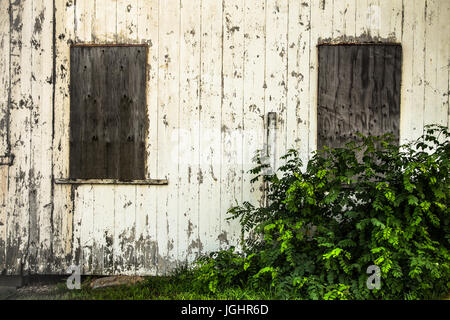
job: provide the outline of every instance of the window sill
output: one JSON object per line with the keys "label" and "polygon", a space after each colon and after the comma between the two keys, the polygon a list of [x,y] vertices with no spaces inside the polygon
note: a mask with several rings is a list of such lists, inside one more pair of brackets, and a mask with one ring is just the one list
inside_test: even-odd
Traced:
{"label": "window sill", "polygon": [[13,163],[14,156],[11,154],[8,154],[4,155],[0,155],[0,165],[4,165],[11,166]]}
{"label": "window sill", "polygon": [[91,184],[114,185],[168,185],[168,179],[154,179],[132,180],[106,179],[55,179],[56,184]]}

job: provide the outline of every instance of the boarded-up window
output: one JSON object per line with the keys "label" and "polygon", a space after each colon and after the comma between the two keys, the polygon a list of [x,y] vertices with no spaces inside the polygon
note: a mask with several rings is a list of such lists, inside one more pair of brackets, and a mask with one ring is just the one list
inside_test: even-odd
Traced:
{"label": "boarded-up window", "polygon": [[77,179],[116,179],[125,180],[145,178],[146,149],[145,144],[147,128],[146,95],[146,63],[147,51],[145,46],[72,46],[70,54],[70,165],[70,177]]}
{"label": "boarded-up window", "polygon": [[355,133],[359,132],[365,135],[372,135],[376,136],[392,132],[398,143],[399,135],[401,66],[402,56],[401,46],[392,44],[371,44],[369,45],[319,45],[318,138],[318,149],[327,146],[332,148],[344,146],[348,142],[356,139]]}

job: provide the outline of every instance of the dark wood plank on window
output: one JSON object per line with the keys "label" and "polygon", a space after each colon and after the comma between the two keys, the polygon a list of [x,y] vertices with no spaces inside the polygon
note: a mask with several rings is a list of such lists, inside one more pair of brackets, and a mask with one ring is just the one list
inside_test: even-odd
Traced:
{"label": "dark wood plank on window", "polygon": [[[120,178],[120,143],[119,132],[121,123],[119,103],[121,94],[119,91],[121,79],[123,75],[123,71],[121,70],[123,67],[121,59],[123,58],[122,55],[116,57],[116,51],[106,50],[105,53],[105,68],[108,72],[108,76],[105,80],[106,82],[105,86],[109,91],[105,98],[106,103],[104,104],[107,106],[105,116],[105,128],[109,129],[104,131],[105,141],[105,159],[104,163],[106,172],[108,177]],[[116,60],[114,65],[107,62]]]}
{"label": "dark wood plank on window", "polygon": [[129,47],[122,51],[125,56],[121,61],[123,67],[121,81],[118,92],[121,92],[119,108],[120,108],[120,127],[119,131],[120,143],[120,179],[143,179],[145,175],[145,144],[146,121],[142,120],[147,118],[146,109],[141,107],[145,104],[145,84],[146,78],[145,74],[146,56],[146,50],[143,48],[135,48]]}
{"label": "dark wood plank on window", "polygon": [[324,146],[333,147],[339,147],[350,141],[357,139],[354,133],[359,132],[366,135],[381,135],[388,132],[393,133],[398,142],[399,134],[400,104],[401,54],[401,46],[388,44],[384,45],[319,45],[318,128],[318,150]]}
{"label": "dark wood plank on window", "polygon": [[72,177],[81,177],[82,167],[82,127],[84,120],[84,105],[85,105],[83,93],[85,91],[83,87],[84,83],[84,79],[85,65],[80,63],[81,59],[80,52],[76,53],[71,49],[70,62],[71,69],[70,76],[70,97],[71,101],[70,116],[70,152],[69,175]]}
{"label": "dark wood plank on window", "polygon": [[105,178],[105,173],[102,163],[104,158],[104,142],[102,138],[104,110],[105,109],[104,100],[106,87],[102,85],[107,74],[103,64],[104,58],[98,47],[93,50],[88,48],[82,48],[84,57],[90,73],[86,81],[87,86],[89,90],[86,107],[86,119],[84,129],[83,149],[85,155],[83,158],[83,169],[84,179],[93,176],[97,178]]}
{"label": "dark wood plank on window", "polygon": [[147,129],[147,120],[145,86],[146,52],[145,47],[127,46],[114,47],[86,46],[79,46],[71,48],[71,81],[72,85],[71,98],[71,133],[70,174],[71,178],[86,179],[115,179],[128,180],[145,178],[145,140]]}

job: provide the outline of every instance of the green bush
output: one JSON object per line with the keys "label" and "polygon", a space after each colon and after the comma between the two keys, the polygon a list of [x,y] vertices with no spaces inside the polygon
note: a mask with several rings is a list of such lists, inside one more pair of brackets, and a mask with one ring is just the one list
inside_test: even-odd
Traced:
{"label": "green bush", "polygon": [[[245,235],[242,245],[243,252],[238,254],[232,249],[214,253],[197,261],[195,285],[206,290],[236,286],[273,291],[278,298],[321,299],[428,299],[439,298],[448,293],[450,282],[449,243],[449,158],[450,152],[449,133],[444,126],[427,126],[424,135],[414,142],[399,147],[393,142],[391,136],[373,137],[360,136],[359,142],[348,143],[344,148],[331,149],[325,148],[315,154],[304,169],[296,151],[291,150],[283,157],[285,165],[272,175],[264,175],[265,165],[257,158],[257,166],[250,171],[267,183],[268,206],[256,207],[248,202],[229,210],[232,219],[239,219]],[[380,288],[369,290],[367,284],[368,278],[367,267],[377,265],[381,273]]]}

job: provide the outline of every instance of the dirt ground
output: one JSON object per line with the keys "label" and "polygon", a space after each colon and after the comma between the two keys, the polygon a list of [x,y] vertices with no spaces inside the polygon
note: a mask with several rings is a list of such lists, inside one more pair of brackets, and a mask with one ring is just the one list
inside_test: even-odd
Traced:
{"label": "dirt ground", "polygon": [[15,289],[4,290],[2,294],[0,291],[0,300],[40,300],[42,299],[47,300],[61,299],[61,290],[59,290],[57,284],[43,284],[39,283],[37,284],[26,285],[20,288]]}
{"label": "dirt ground", "polygon": [[[1,287],[0,292],[0,300],[53,300],[68,299],[67,294],[67,290],[65,290],[65,278],[59,277],[49,277],[39,280],[33,280],[21,287],[16,289],[14,288],[9,288]],[[88,279],[86,283],[93,289],[122,285],[133,284],[144,280],[144,277],[128,276],[112,276],[108,277],[93,277]]]}

